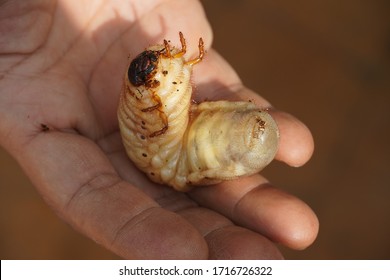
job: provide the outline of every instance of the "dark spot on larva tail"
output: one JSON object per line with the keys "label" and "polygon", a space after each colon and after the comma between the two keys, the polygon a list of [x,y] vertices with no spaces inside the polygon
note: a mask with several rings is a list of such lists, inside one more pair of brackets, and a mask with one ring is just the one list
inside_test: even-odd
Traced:
{"label": "dark spot on larva tail", "polygon": [[141,134],[140,137],[143,141],[144,140],[147,138],[145,136]]}
{"label": "dark spot on larva tail", "polygon": [[165,76],[169,73],[167,72],[169,71],[165,70],[161,72],[163,73],[162,74]]}
{"label": "dark spot on larva tail", "polygon": [[175,82],[173,82],[171,83],[176,85],[177,83],[178,82],[173,81]]}
{"label": "dark spot on larva tail", "polygon": [[153,172],[151,172],[150,175],[153,176],[156,174]]}
{"label": "dark spot on larva tail", "polygon": [[147,157],[147,154],[146,153],[142,153],[143,158],[144,157]]}
{"label": "dark spot on larva tail", "polygon": [[266,124],[267,123],[260,118],[256,118],[257,127],[254,127],[253,134],[253,136],[255,139],[259,139],[261,134],[263,134],[265,130]]}
{"label": "dark spot on larva tail", "polygon": [[263,131],[265,128],[265,124],[266,126],[265,120],[264,122],[261,118],[257,118],[256,120],[258,125],[259,125],[259,126]]}

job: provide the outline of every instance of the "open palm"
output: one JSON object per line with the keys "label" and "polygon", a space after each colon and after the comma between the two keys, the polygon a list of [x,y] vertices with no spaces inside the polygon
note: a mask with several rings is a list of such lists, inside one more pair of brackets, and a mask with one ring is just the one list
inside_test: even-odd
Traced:
{"label": "open palm", "polygon": [[[273,187],[261,176],[257,175],[208,187],[200,187],[185,194],[151,182],[133,166],[126,156],[121,142],[116,115],[117,103],[129,57],[133,57],[149,45],[160,43],[165,38],[178,46],[178,32],[183,31],[189,44],[188,57],[196,55],[198,38],[202,36],[208,50],[205,60],[195,67],[193,80],[197,90],[196,99],[252,99],[260,106],[270,106],[265,100],[242,86],[238,77],[226,62],[211,47],[212,33],[198,1],[110,1],[68,0],[63,1],[6,1],[0,8],[0,23],[4,28],[0,28],[0,144],[15,157],[44,198],[60,216],[78,230],[122,257],[139,259],[144,258],[280,258],[280,253],[273,242],[277,242],[296,249],[304,248],[312,243],[318,232],[318,219],[308,206],[299,200]],[[298,167],[310,158],[313,148],[312,136],[305,126],[288,114],[271,110],[281,130],[281,141],[277,159]]]}

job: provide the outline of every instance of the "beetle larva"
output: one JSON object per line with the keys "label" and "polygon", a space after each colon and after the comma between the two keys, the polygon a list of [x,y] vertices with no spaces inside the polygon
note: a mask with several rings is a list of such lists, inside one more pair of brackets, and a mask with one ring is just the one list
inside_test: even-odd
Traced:
{"label": "beetle larva", "polygon": [[169,185],[180,191],[188,190],[191,186],[210,184],[260,172],[274,157],[278,147],[279,133],[276,123],[268,113],[259,109],[251,102],[212,101],[195,104],[191,102],[192,89],[190,79],[193,66],[202,60],[205,52],[202,39],[199,40],[199,57],[185,61],[186,45],[182,32],[180,33],[181,49],[173,47],[165,40],[163,45],[151,46],[131,61],[124,79],[124,86],[120,98],[118,113],[119,125],[124,145],[128,155],[138,168],[145,172],[152,181]]}

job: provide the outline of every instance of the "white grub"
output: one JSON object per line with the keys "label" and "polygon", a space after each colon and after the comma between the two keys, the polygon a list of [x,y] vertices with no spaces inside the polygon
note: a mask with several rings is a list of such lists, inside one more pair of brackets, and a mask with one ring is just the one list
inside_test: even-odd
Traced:
{"label": "white grub", "polygon": [[186,44],[183,36],[180,32],[181,49],[173,47],[164,39],[164,45],[151,46],[132,61],[124,78],[124,86],[120,98],[118,113],[119,125],[124,145],[128,155],[138,168],[147,174],[152,181],[169,185],[180,191],[188,191],[192,186],[212,184],[257,173],[272,161],[277,151],[279,139],[279,132],[275,121],[267,112],[259,109],[251,102],[212,101],[195,104],[191,102],[192,91],[191,80],[192,67],[203,59],[204,54],[203,41],[199,39],[199,57],[188,61],[185,60]]}

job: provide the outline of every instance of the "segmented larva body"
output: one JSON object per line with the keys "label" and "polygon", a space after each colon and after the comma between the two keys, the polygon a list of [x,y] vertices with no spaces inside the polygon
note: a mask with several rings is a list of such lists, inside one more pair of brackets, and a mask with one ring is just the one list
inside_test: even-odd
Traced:
{"label": "segmented larva body", "polygon": [[184,60],[186,45],[182,34],[180,32],[181,49],[173,47],[164,39],[164,44],[150,47],[132,60],[124,79],[124,86],[120,98],[118,113],[119,125],[124,145],[128,155],[138,168],[145,172],[152,181],[169,185],[180,191],[187,191],[191,186],[210,184],[256,173],[265,167],[274,157],[278,147],[279,133],[276,123],[268,113],[259,109],[251,102],[240,102],[218,101],[195,104],[191,101],[192,95],[191,77],[192,67],[203,59],[204,54],[203,41],[199,39],[199,57],[188,61]]}

